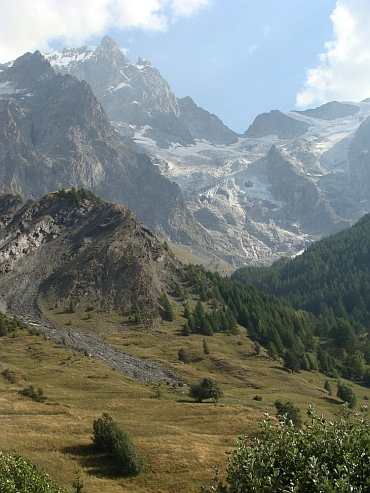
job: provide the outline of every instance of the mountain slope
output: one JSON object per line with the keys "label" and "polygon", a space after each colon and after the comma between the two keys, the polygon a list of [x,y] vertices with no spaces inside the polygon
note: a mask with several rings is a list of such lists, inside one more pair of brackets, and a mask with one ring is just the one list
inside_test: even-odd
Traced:
{"label": "mountain slope", "polygon": [[26,198],[38,198],[51,191],[73,187],[90,189],[103,198],[126,205],[155,233],[169,239],[187,244],[198,243],[205,245],[210,243],[210,239],[189,213],[179,187],[161,175],[148,156],[136,153],[127,147],[108,119],[101,105],[86,82],[81,82],[69,75],[55,75],[49,63],[37,52],[33,54],[28,53],[0,72],[1,97],[0,102],[0,180],[2,190],[17,193]]}
{"label": "mountain slope", "polygon": [[161,76],[158,70],[154,68],[148,60],[140,58],[135,65],[121,52],[114,41],[106,35],[94,52],[84,47],[76,49],[66,49],[61,52],[55,52],[46,55],[55,70],[63,74],[70,74],[88,82],[99,99],[108,115],[120,132],[127,137],[133,137],[136,130],[143,128],[146,136],[154,140],[159,147],[167,148],[173,143],[184,145],[195,144],[194,139],[205,139],[215,143],[233,143],[237,141],[237,135],[229,129],[215,116],[196,106],[194,102],[187,98],[179,101],[171,90],[169,85]]}
{"label": "mountain slope", "polygon": [[330,315],[331,320],[339,317],[346,318],[360,333],[368,331],[370,322],[370,288],[369,284],[370,248],[370,214],[367,214],[352,227],[319,241],[307,248],[305,252],[293,259],[283,259],[272,266],[267,268],[244,268],[237,270],[231,277],[247,284],[251,283],[266,292],[281,296],[289,300],[296,309],[303,309],[322,317]]}
{"label": "mountain slope", "polygon": [[36,300],[46,298],[50,304],[66,306],[79,301],[87,306],[104,307],[122,314],[130,311],[133,304],[137,304],[142,314],[149,317],[152,311],[158,308],[160,295],[171,288],[181,274],[181,267],[170,252],[148,231],[141,224],[129,210],[121,206],[100,200],[88,192],[71,192],[53,193],[22,207],[15,207],[11,200],[7,200],[8,206],[1,216],[0,246],[1,300],[8,311],[30,317],[37,309]]}

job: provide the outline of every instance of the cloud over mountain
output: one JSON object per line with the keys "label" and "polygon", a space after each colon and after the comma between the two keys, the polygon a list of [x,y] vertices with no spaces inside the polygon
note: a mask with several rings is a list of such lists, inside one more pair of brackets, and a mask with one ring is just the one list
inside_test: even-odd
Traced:
{"label": "cloud over mountain", "polygon": [[370,96],[370,33],[369,29],[370,15],[368,0],[337,0],[335,8],[330,18],[333,24],[333,39],[324,44],[324,52],[319,55],[319,64],[314,68],[308,70],[303,90],[297,94],[296,103],[297,107],[306,107],[315,103],[323,103],[334,100],[361,100]]}
{"label": "cloud over mountain", "polygon": [[72,46],[84,44],[93,36],[101,36],[109,29],[114,28],[118,29],[133,28],[156,31],[165,31],[170,23],[182,16],[190,16],[194,14],[201,8],[211,4],[211,0],[134,0],[78,0],[66,0],[62,1],[56,0],[2,0],[2,14],[0,18],[0,62],[5,62],[15,58],[27,51],[48,51],[57,39],[65,46]]}

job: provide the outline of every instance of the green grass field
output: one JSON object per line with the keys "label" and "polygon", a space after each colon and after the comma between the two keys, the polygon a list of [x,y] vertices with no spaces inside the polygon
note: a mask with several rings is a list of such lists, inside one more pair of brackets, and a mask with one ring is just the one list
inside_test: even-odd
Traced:
{"label": "green grass field", "polygon": [[[333,398],[324,389],[325,376],[318,373],[305,372],[290,374],[283,370],[281,364],[268,358],[263,350],[256,355],[252,344],[242,331],[239,335],[217,334],[206,339],[211,353],[206,356],[203,352],[203,337],[198,335],[179,336],[181,325],[159,321],[155,330],[131,325],[103,314],[96,314],[89,320],[81,311],[71,314],[49,309],[48,315],[62,327],[92,332],[99,335],[107,342],[135,356],[159,362],[172,369],[187,386],[143,384],[100,362],[68,350],[55,348],[52,343],[42,336],[31,336],[25,329],[0,338],[0,403],[1,450],[8,452],[18,451],[48,473],[55,481],[73,491],[71,484],[78,473],[84,483],[83,493],[118,492],[199,492],[201,485],[212,485],[213,465],[225,468],[227,460],[226,451],[235,448],[236,439],[242,435],[254,436],[265,411],[275,415],[274,403],[276,399],[289,400],[300,408],[303,416],[309,403],[315,404],[319,413],[330,419],[340,408],[340,402],[335,396],[337,383],[332,380]],[[91,444],[92,424],[104,412],[109,413],[119,425],[129,433],[146,462],[145,473],[139,477],[127,479],[112,477],[105,459],[94,454]],[[203,377],[211,377],[219,383],[225,395],[216,406],[211,402],[195,403],[188,396],[188,385],[199,382]],[[42,389],[47,399],[43,402],[36,402],[19,394],[20,389],[30,386]],[[368,390],[354,385],[358,400],[357,408],[366,403]],[[177,352],[182,346],[187,351],[191,360],[189,364],[179,362]],[[252,399],[257,395],[261,397],[260,401]]]}

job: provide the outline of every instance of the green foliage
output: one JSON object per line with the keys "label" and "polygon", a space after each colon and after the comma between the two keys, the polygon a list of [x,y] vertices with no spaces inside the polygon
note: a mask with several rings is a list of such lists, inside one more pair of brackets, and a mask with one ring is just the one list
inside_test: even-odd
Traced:
{"label": "green foliage", "polygon": [[130,437],[120,429],[113,419],[107,413],[103,413],[101,417],[93,422],[93,441],[97,450],[110,455],[112,460],[115,464],[120,475],[125,476],[135,476],[140,474],[144,468],[144,461],[137,450]]}
{"label": "green foliage", "polygon": [[291,350],[286,350],[283,357],[284,363],[284,368],[293,372],[294,373],[298,373],[300,370],[300,363],[297,357],[293,351]]}
{"label": "green foliage", "polygon": [[42,388],[37,388],[37,392],[32,385],[31,385],[18,392],[23,396],[24,396],[28,397],[37,402],[42,402],[46,400],[47,399],[45,396]]}
{"label": "green foliage", "polygon": [[357,401],[356,395],[351,387],[345,384],[339,382],[337,388],[337,397],[341,399],[344,402],[348,403],[349,408],[353,409],[356,405]]}
{"label": "green foliage", "polygon": [[67,493],[67,490],[53,482],[49,476],[38,469],[35,465],[18,454],[9,455],[0,451],[0,489],[1,493]]}
{"label": "green foliage", "polygon": [[279,420],[289,424],[291,424],[297,427],[301,427],[303,422],[299,408],[295,406],[291,401],[282,402],[281,400],[276,400],[274,404],[276,410],[276,415]]}
{"label": "green foliage", "polygon": [[208,345],[205,339],[203,339],[203,351],[205,355],[209,355],[210,354],[210,350]]}
{"label": "green foliage", "polygon": [[223,397],[223,392],[220,387],[218,383],[208,378],[204,378],[199,384],[193,385],[190,389],[189,396],[198,402],[202,402],[204,400],[209,399],[213,399],[215,405],[219,399]]}
{"label": "green foliage", "polygon": [[0,313],[0,337],[4,336],[9,333],[14,331],[17,329],[24,329],[25,325],[18,319],[16,315],[15,315],[11,318],[8,317],[1,312]]}
{"label": "green foliage", "polygon": [[[315,332],[317,336],[332,338],[334,345],[352,355],[360,348],[364,352],[367,364],[370,364],[370,353],[366,348],[367,341],[358,337],[366,332],[370,324],[370,214],[367,214],[352,227],[313,244],[301,255],[293,259],[281,259],[272,266],[265,268],[246,267],[238,270],[230,277],[247,285],[253,285],[267,293],[285,298],[294,308],[313,313],[317,318]],[[351,366],[341,366],[339,358],[330,364],[344,377],[359,379]],[[331,369],[322,371],[328,373]]]}
{"label": "green foliage", "polygon": [[77,190],[74,186],[72,189],[68,190],[62,189],[58,191],[58,195],[66,200],[70,203],[75,206],[81,206],[84,200],[88,200],[98,202],[102,200],[92,192],[83,188]]}
{"label": "green foliage", "polygon": [[189,336],[191,334],[191,330],[188,323],[186,322],[183,327],[181,331],[181,334],[185,336]]}
{"label": "green foliage", "polygon": [[219,471],[216,470],[216,484],[211,490],[220,493],[240,493],[244,492],[267,493],[290,492],[360,493],[370,491],[370,425],[366,415],[362,414],[352,416],[346,407],[338,419],[332,422],[317,416],[314,407],[310,406],[308,412],[309,419],[301,429],[285,423],[273,424],[268,416],[260,425],[261,433],[251,441],[246,437],[239,439],[236,450],[230,452],[225,485],[219,478]]}
{"label": "green foliage", "polygon": [[169,321],[173,321],[175,317],[172,306],[171,306],[167,293],[163,292],[165,293],[162,293],[161,298],[160,300],[163,308],[163,319]]}
{"label": "green foliage", "polygon": [[190,359],[188,354],[184,348],[180,348],[178,352],[178,357],[179,361],[181,361],[185,363],[188,363]]}
{"label": "green foliage", "polygon": [[73,300],[70,300],[69,306],[68,308],[68,312],[71,313],[75,313],[76,309],[75,308],[75,304]]}
{"label": "green foliage", "polygon": [[328,395],[332,395],[332,389],[329,381],[327,380],[326,379],[324,386],[325,390],[330,394]]}

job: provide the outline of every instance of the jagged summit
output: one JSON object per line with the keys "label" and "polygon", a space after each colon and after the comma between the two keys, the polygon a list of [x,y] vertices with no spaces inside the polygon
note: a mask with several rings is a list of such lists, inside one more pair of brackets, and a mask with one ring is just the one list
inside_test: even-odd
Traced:
{"label": "jagged summit", "polygon": [[[19,194],[26,199],[36,199],[53,190],[73,187],[90,189],[103,198],[123,204],[132,209],[147,227],[161,237],[186,244],[210,242],[208,236],[190,214],[179,187],[161,175],[148,156],[136,153],[127,146],[111,124],[104,110],[87,83],[69,75],[55,74],[48,61],[38,53],[25,55],[0,72],[1,89],[0,100],[0,190]],[[16,92],[22,86],[22,93]]]}
{"label": "jagged summit", "polygon": [[[181,102],[173,93],[169,85],[156,68],[147,59],[140,57],[135,65],[121,52],[115,42],[106,35],[95,51],[87,51],[81,48],[69,54],[64,52],[47,55],[55,70],[63,74],[68,73],[89,83],[105,109],[109,117],[120,133],[129,140],[135,137],[138,133],[156,142],[159,147],[168,148],[171,144],[178,143],[182,145],[193,145],[196,139],[206,139],[215,144],[237,142],[237,135],[229,129],[216,117],[211,118],[209,113],[193,104],[182,103],[183,113],[180,107]],[[203,123],[195,126],[193,122],[200,118]],[[206,124],[211,121],[211,125]]]}
{"label": "jagged summit", "polygon": [[28,52],[17,59],[9,66],[4,68],[4,69],[0,74],[0,81],[12,82],[16,85],[13,87],[17,90],[28,89],[32,89],[34,85],[39,83],[48,78],[55,76],[54,71],[49,61],[38,50],[33,53]]}

